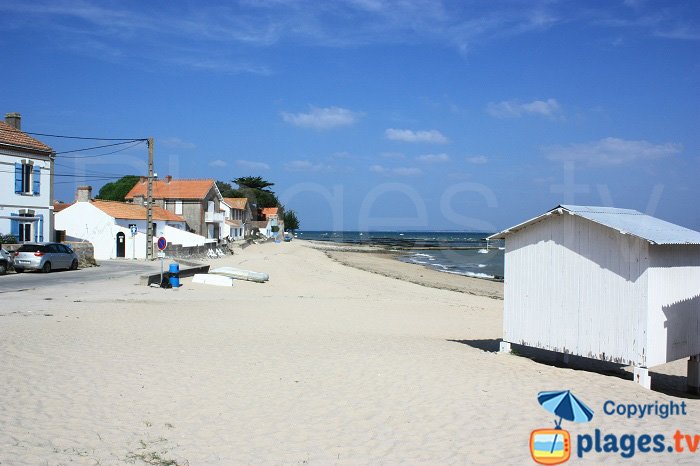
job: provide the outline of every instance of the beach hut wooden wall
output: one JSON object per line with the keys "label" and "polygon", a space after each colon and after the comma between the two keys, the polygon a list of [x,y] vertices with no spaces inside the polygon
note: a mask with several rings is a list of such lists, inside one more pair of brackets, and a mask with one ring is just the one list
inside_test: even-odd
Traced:
{"label": "beach hut wooden wall", "polygon": [[509,350],[509,344],[514,343],[569,354],[635,366],[635,380],[650,388],[649,367],[688,357],[688,384],[694,391],[700,389],[700,233],[629,209],[562,205],[544,214],[489,237],[506,240],[505,269],[503,349]]}

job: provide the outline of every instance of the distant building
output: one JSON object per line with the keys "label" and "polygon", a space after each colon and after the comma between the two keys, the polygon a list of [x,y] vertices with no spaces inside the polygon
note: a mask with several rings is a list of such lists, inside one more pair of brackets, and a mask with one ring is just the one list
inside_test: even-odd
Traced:
{"label": "distant building", "polygon": [[[141,205],[115,201],[91,200],[91,186],[78,187],[76,201],[55,213],[56,231],[64,231],[66,240],[73,241],[87,241],[93,244],[95,259],[131,258],[142,259],[146,258],[147,209]],[[202,236],[187,232],[185,219],[181,216],[168,211],[155,205],[152,212],[154,240],[163,235],[169,243],[187,246],[200,246],[206,244],[206,239]]]}
{"label": "distant building", "polygon": [[0,234],[13,234],[19,242],[40,242],[53,240],[53,193],[54,153],[52,148],[21,131],[21,115],[17,113],[7,113],[4,122],[0,120],[0,166],[4,168],[0,169]]}
{"label": "distant building", "polygon": [[488,239],[506,239],[503,333],[504,350],[512,343],[634,366],[635,380],[646,387],[650,387],[649,367],[688,357],[688,384],[696,391],[700,390],[700,233],[629,209],[561,205],[537,217],[493,235]]}
{"label": "distant building", "polygon": [[270,228],[272,230],[276,228],[278,234],[274,236],[282,235],[284,232],[284,224],[283,220],[281,216],[281,208],[275,207],[269,207],[261,209],[262,220],[269,222]]}
{"label": "distant building", "polygon": [[[224,223],[225,219],[221,204],[224,200],[213,179],[174,179],[168,175],[164,180],[154,180],[152,193],[154,204],[185,219],[188,231],[201,235],[208,239],[219,240],[224,238]],[[147,194],[147,179],[143,176],[124,198],[128,202],[144,205]]]}
{"label": "distant building", "polygon": [[225,224],[229,227],[228,237],[233,240],[239,240],[244,239],[246,235],[250,233],[250,222],[253,221],[251,208],[247,198],[223,198],[223,204],[225,211]]}

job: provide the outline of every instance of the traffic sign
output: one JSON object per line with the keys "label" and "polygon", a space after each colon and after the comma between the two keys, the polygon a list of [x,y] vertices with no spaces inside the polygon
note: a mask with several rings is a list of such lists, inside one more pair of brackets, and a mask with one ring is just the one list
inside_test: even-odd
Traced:
{"label": "traffic sign", "polygon": [[163,259],[165,258],[165,253],[164,251],[160,251],[157,253],[157,257]]}
{"label": "traffic sign", "polygon": [[162,236],[158,238],[157,245],[158,249],[162,251],[166,249],[167,243],[166,238]]}
{"label": "traffic sign", "polygon": [[137,231],[137,226],[132,224],[131,226],[130,224],[130,228],[131,234],[132,236],[136,236],[138,229]]}

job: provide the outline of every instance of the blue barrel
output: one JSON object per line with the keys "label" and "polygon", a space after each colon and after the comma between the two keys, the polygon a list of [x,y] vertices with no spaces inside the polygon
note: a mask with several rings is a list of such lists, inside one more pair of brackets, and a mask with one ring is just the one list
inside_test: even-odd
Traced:
{"label": "blue barrel", "polygon": [[180,286],[179,277],[179,264],[177,263],[171,263],[169,266],[169,281],[170,285],[174,288],[178,288]]}

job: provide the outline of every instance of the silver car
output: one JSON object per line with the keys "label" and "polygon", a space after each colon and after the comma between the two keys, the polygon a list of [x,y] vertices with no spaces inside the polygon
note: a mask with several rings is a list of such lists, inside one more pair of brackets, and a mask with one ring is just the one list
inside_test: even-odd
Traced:
{"label": "silver car", "polygon": [[0,275],[5,275],[12,265],[14,257],[14,253],[10,253],[3,248],[0,248]]}
{"label": "silver car", "polygon": [[40,270],[47,273],[54,269],[65,269],[74,270],[78,268],[78,257],[72,249],[66,245],[59,243],[27,243],[22,245],[15,254],[14,263],[14,268],[16,272],[20,273],[26,270]]}

